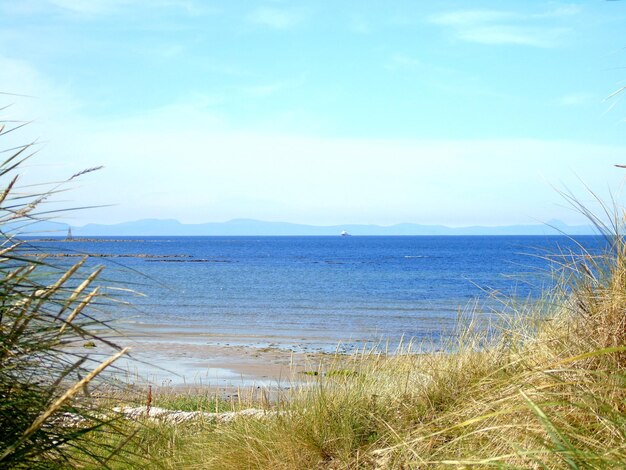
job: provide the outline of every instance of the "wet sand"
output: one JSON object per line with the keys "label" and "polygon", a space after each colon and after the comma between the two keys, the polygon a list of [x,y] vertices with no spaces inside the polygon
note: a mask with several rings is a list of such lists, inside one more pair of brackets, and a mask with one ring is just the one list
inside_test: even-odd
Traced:
{"label": "wet sand", "polygon": [[135,383],[146,383],[162,386],[175,386],[244,387],[265,387],[288,388],[302,381],[319,369],[324,361],[329,359],[330,355],[314,350],[298,339],[270,338],[252,335],[229,335],[187,331],[171,331],[162,326],[153,325],[145,328],[125,331],[123,336],[113,339],[118,345],[131,347],[130,358],[124,358],[117,362],[117,376],[123,380]]}

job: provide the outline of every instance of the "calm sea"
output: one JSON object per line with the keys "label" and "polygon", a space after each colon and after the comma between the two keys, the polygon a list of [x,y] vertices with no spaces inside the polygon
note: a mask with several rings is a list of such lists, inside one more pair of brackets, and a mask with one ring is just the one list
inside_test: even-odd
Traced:
{"label": "calm sea", "polygon": [[[577,242],[595,251],[604,244],[600,237],[577,237],[575,241],[566,237],[508,236],[473,236],[355,237],[134,237],[102,238],[97,241],[61,241],[33,242],[30,250],[66,254],[86,253],[100,255],[90,262],[106,266],[103,283],[117,288],[108,291],[118,299],[132,302],[133,308],[118,303],[107,306],[107,314],[121,319],[132,328],[204,332],[236,336],[267,338],[278,344],[306,344],[317,349],[334,349],[339,341],[348,349],[370,341],[384,340],[396,344],[401,337],[437,343],[452,332],[459,311],[492,290],[522,298],[535,297],[551,283],[550,264],[544,256],[578,249]],[[75,262],[74,258],[57,258],[61,264]],[[132,295],[121,289],[133,289],[145,296]]]}

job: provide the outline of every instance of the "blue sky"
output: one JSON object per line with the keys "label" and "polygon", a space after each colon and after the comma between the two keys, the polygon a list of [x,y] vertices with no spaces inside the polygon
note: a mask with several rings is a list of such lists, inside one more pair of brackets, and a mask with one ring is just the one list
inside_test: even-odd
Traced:
{"label": "blue sky", "polygon": [[582,219],[567,208],[555,190],[569,187],[585,201],[584,183],[601,194],[618,190],[625,174],[611,165],[626,162],[626,108],[619,97],[605,99],[626,83],[626,2],[460,1],[264,1],[213,2],[160,0],[25,0],[0,3],[0,90],[32,97],[1,97],[11,107],[2,112],[5,119],[35,119],[35,123],[2,144],[38,138],[44,143],[39,159],[28,167],[25,182],[62,177],[89,166],[104,165],[106,169],[88,176],[66,198],[82,203],[114,205],[74,215],[71,223],[103,222],[110,223],[149,217],[174,218],[190,223],[227,220],[240,217],[318,224],[362,223],[389,224],[404,222],[452,225],[491,225],[540,222],[555,218],[576,224]]}

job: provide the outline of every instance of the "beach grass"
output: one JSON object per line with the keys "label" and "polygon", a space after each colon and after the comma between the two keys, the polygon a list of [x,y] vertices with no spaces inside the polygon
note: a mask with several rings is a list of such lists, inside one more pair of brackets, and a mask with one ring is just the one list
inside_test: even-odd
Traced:
{"label": "beach grass", "polygon": [[[102,433],[112,433],[127,438],[117,425],[117,417],[100,409],[90,397],[101,385],[100,374],[127,352],[106,338],[111,329],[93,314],[106,303],[98,281],[102,267],[88,265],[86,256],[71,264],[56,264],[44,257],[34,259],[23,256],[29,244],[22,239],[40,221],[45,220],[57,211],[48,208],[49,200],[74,180],[92,169],[77,173],[62,182],[22,187],[19,174],[24,164],[37,150],[33,143],[1,152],[5,159],[0,162],[0,295],[0,468],[63,468],[86,465],[102,467],[118,452],[115,447],[103,445],[97,454],[90,452],[92,436]],[[10,129],[0,124],[0,137],[22,126],[18,125]],[[97,353],[99,349],[107,349],[107,354]]]}

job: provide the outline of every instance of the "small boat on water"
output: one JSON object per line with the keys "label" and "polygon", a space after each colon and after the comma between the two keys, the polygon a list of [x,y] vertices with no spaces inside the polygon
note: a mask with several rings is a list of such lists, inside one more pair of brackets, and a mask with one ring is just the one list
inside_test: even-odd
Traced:
{"label": "small boat on water", "polygon": [[339,234],[343,237],[351,236],[348,232],[344,230],[345,231],[343,231]]}

